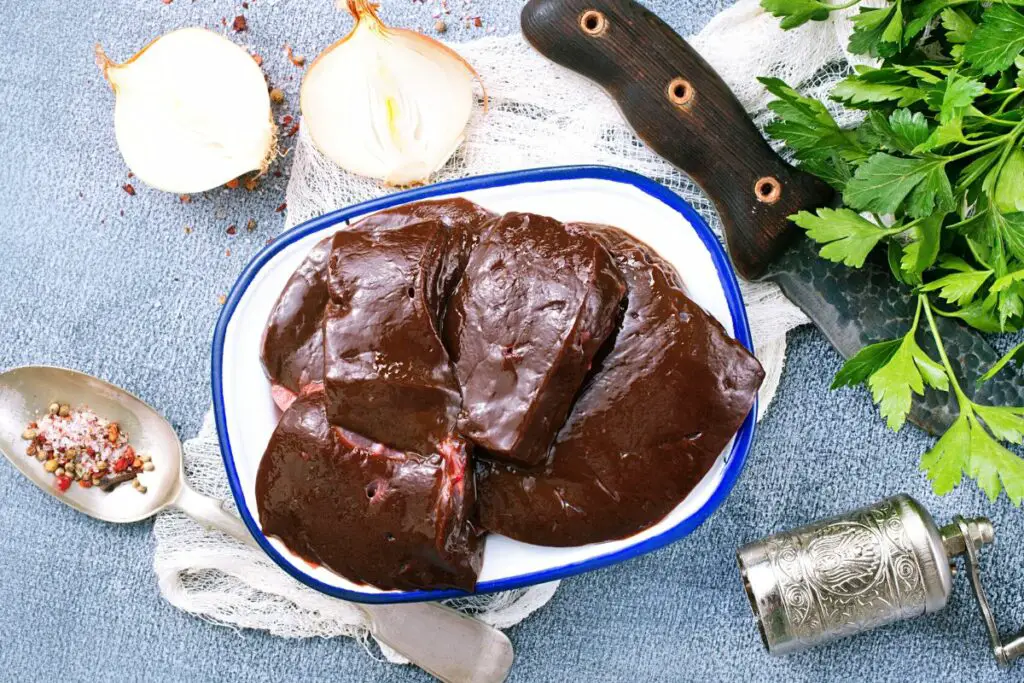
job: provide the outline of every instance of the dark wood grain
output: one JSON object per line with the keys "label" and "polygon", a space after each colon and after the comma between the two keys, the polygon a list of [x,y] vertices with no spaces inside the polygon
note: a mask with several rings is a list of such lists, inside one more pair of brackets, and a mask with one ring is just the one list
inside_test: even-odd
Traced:
{"label": "dark wood grain", "polygon": [[632,0],[529,0],[522,13],[522,30],[528,41],[546,57],[593,80],[605,88],[616,101],[633,129],[653,150],[690,175],[714,201],[725,228],[727,244],[736,270],[746,279],[757,279],[793,238],[795,227],[786,217],[799,210],[828,204],[834,192],[827,184],[786,164],[768,145],[728,87],[700,55],[658,17]]}

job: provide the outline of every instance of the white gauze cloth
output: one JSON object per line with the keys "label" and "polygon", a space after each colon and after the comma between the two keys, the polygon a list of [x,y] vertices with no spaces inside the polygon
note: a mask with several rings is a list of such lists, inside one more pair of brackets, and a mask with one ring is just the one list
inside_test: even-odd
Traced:
{"label": "white gauze cloth", "polygon": [[[474,114],[463,146],[433,180],[441,181],[473,175],[533,167],[570,164],[605,164],[629,169],[661,182],[691,203],[720,236],[721,225],[711,203],[686,176],[638,142],[611,100],[596,85],[544,59],[518,35],[478,40],[454,46],[479,72],[490,97],[490,110]],[[218,532],[206,530],[178,511],[161,513],[155,524],[156,550],[154,565],[162,595],[175,606],[218,624],[261,629],[286,637],[347,636],[367,642],[363,613],[353,605],[309,589],[280,570],[267,556]],[[809,24],[784,33],[755,0],[742,0],[717,16],[690,41],[734,91],[745,107],[760,121],[769,98],[755,77],[765,75],[777,76],[819,98],[849,69],[845,48],[850,28],[847,18]],[[380,196],[390,191],[377,182],[345,173],[320,154],[302,131],[297,144],[287,192],[288,228],[337,208]],[[760,414],[766,410],[778,385],[784,361],[787,331],[808,320],[772,283],[743,283],[742,287],[757,354],[767,373],[760,394]],[[553,597],[557,582],[501,594],[485,595],[459,601],[455,605],[501,629],[521,621]],[[198,492],[224,499],[231,499],[212,418],[208,414],[201,432],[184,446],[187,479]],[[406,661],[383,645],[382,654],[392,662]],[[849,121],[848,114],[837,112],[841,124]]]}

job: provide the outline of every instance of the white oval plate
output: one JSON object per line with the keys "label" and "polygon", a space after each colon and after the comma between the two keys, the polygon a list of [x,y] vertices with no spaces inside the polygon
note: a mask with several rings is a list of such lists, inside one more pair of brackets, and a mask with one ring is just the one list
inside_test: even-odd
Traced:
{"label": "white oval plate", "polygon": [[[713,233],[689,204],[661,185],[636,174],[615,168],[590,166],[541,169],[474,177],[405,191],[326,214],[286,232],[260,252],[240,276],[223,308],[215,332],[212,354],[212,388],[218,434],[230,485],[242,518],[258,543],[284,570],[307,585],[328,594],[353,601],[387,603],[443,599],[464,594],[453,590],[385,591],[352,582],[323,567],[313,567],[276,540],[262,535],[254,486],[260,461],[279,418],[260,359],[260,342],[265,324],[283,286],[314,244],[349,221],[386,208],[415,201],[457,196],[469,199],[497,213],[520,211],[544,214],[566,222],[599,222],[622,228],[656,250],[680,272],[689,296],[722,323],[725,329],[748,348],[753,347],[739,288],[728,259]],[[694,490],[666,518],[647,530],[620,540],[567,548],[532,546],[491,533],[487,538],[477,592],[492,592],[541,583],[606,566],[657,549],[690,533],[718,507],[732,488],[741,471],[753,437],[755,406],[730,444]]]}

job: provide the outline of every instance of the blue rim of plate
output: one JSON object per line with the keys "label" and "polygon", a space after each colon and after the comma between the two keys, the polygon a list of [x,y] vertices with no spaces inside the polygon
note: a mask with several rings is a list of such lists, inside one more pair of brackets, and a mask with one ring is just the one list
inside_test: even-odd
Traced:
{"label": "blue rim of plate", "polygon": [[[231,490],[243,522],[264,552],[287,573],[299,581],[323,593],[350,601],[376,604],[430,601],[472,595],[455,589],[372,593],[363,593],[326,584],[297,569],[270,543],[249,511],[235,465],[227,429],[222,388],[225,333],[237,306],[256,274],[285,247],[311,234],[358,217],[398,205],[440,196],[519,184],[582,179],[606,180],[630,185],[669,206],[685,217],[708,249],[719,277],[733,322],[735,338],[753,353],[753,343],[739,285],[729,260],[716,236],[692,206],[668,188],[639,174],[610,166],[561,166],[483,175],[410,189],[327,213],[288,230],[260,251],[247,266],[234,285],[218,319],[212,345],[212,394],[219,443]],[[556,580],[612,565],[653,551],[689,535],[719,507],[734,487],[743,469],[753,441],[757,401],[737,432],[720,481],[705,503],[689,517],[658,535],[609,554],[547,570],[479,583],[475,594],[503,591]]]}

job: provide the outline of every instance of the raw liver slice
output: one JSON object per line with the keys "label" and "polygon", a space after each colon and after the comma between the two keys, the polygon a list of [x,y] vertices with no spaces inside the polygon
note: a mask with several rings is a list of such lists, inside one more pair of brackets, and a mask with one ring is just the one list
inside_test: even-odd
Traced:
{"label": "raw liver slice", "polygon": [[[323,347],[322,324],[329,297],[327,286],[327,263],[334,235],[318,243],[288,281],[271,314],[264,335],[262,355],[265,369],[272,383],[275,400],[283,411],[305,384],[323,381]],[[400,227],[425,220],[440,220],[452,233],[452,242],[459,256],[447,262],[448,271],[442,275],[443,286],[449,291],[460,274],[484,223],[495,217],[487,210],[465,199],[454,198],[442,200],[418,202],[375,213],[360,220],[352,227],[385,229]]]}
{"label": "raw liver slice", "polygon": [[566,226],[550,217],[511,212],[489,226],[471,255],[462,278],[449,303],[444,328],[445,343],[452,355],[463,396],[463,406],[458,430],[493,457],[529,466],[543,460],[587,373],[595,353],[614,328],[624,289],[623,281],[606,249],[585,230]]}
{"label": "raw liver slice", "polygon": [[392,451],[330,425],[326,417],[323,392],[314,389],[301,395],[283,415],[260,464],[255,490],[263,533],[279,538],[289,549],[310,562],[324,566],[356,582],[368,583],[385,590],[402,590],[449,587],[473,591],[482,560],[482,539],[470,519],[474,496],[472,476],[466,476],[467,456],[463,443],[457,439],[444,443],[439,452],[427,458]]}
{"label": "raw liver slice", "polygon": [[571,546],[622,538],[654,525],[682,501],[706,474],[750,411],[764,374],[759,362],[712,318],[673,285],[673,279],[643,245],[617,229],[591,226],[612,252],[627,283],[628,302],[621,327],[577,401],[566,424],[559,433],[549,461],[536,471],[524,471],[503,465],[480,463],[477,481],[481,524],[487,529],[529,543],[554,546]]}
{"label": "raw liver slice", "polygon": [[450,232],[438,220],[385,229],[355,228],[335,234],[327,270],[330,300],[324,322],[324,381],[330,422],[396,449],[428,454],[454,431],[461,398],[449,358],[438,334],[438,320],[445,298],[444,279],[459,251],[452,248]]}
{"label": "raw liver slice", "polygon": [[323,381],[323,346],[322,325],[328,298],[326,271],[333,235],[317,243],[287,282],[269,318],[262,341],[262,356],[265,369],[272,383],[275,402],[284,410],[306,384]]}

